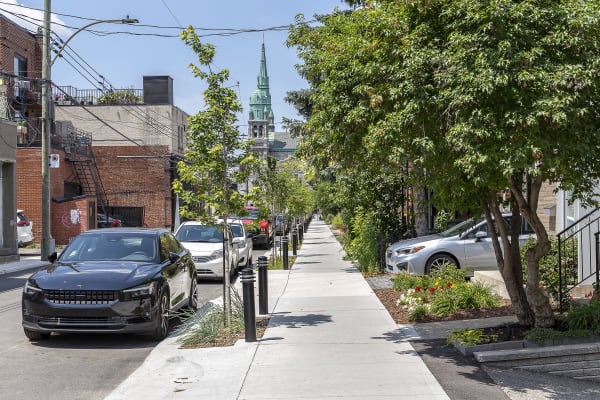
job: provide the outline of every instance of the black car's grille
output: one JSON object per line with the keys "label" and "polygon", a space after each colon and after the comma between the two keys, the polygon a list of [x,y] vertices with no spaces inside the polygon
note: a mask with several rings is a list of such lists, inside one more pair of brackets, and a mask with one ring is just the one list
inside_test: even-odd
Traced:
{"label": "black car's grille", "polygon": [[79,317],[81,318],[73,317],[43,317],[38,320],[39,326],[49,329],[59,329],[94,330],[110,330],[121,329],[126,326],[126,320],[122,318],[100,317]]}
{"label": "black car's grille", "polygon": [[45,298],[50,302],[56,304],[83,304],[87,305],[102,304],[109,304],[117,300],[119,296],[119,291],[107,291],[85,290],[45,290],[44,293]]}

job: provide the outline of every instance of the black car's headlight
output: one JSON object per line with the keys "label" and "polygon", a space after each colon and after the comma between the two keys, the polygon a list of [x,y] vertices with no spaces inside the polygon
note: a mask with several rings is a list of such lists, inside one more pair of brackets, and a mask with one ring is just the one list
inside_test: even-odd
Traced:
{"label": "black car's headlight", "polygon": [[154,294],[157,284],[156,280],[148,283],[130,288],[122,291],[124,300],[132,300],[149,297]]}
{"label": "black car's headlight", "polygon": [[33,280],[29,279],[28,279],[23,289],[24,294],[34,295],[42,292],[42,290]]}

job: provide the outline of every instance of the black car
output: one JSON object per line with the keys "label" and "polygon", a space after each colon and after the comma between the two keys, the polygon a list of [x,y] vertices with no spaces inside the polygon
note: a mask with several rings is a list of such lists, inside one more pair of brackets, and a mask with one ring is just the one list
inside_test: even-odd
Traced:
{"label": "black car", "polygon": [[196,270],[189,251],[184,248],[171,232],[165,229],[123,228],[107,228],[87,231],[76,237],[57,257],[55,253],[49,257],[52,264],[39,270],[29,277],[23,289],[22,304],[22,323],[25,335],[31,340],[47,339],[52,332],[135,333],[145,334],[152,340],[162,340],[168,333],[169,318],[173,312],[184,306],[197,309]]}

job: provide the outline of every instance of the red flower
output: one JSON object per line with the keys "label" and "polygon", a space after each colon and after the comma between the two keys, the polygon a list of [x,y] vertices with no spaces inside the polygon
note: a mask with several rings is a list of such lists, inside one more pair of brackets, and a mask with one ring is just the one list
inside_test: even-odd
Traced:
{"label": "red flower", "polygon": [[429,291],[432,293],[437,289],[435,287],[431,287],[430,289],[429,287]]}
{"label": "red flower", "polygon": [[451,288],[453,285],[453,283],[452,282],[448,282],[447,285],[447,287]]}
{"label": "red flower", "polygon": [[421,285],[419,285],[415,287],[415,291],[419,292],[420,291],[423,289]]}

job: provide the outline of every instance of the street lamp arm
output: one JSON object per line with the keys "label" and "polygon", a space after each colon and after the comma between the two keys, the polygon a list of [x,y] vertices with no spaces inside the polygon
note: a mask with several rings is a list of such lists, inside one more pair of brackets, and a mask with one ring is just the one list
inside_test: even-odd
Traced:
{"label": "street lamp arm", "polygon": [[62,52],[67,45],[77,34],[86,29],[94,25],[102,23],[112,23],[131,24],[135,24],[140,22],[136,19],[131,19],[127,16],[128,17],[124,19],[104,20],[100,20],[92,22],[78,29],[64,42],[56,53],[50,64],[51,67],[56,60],[60,57]]}

